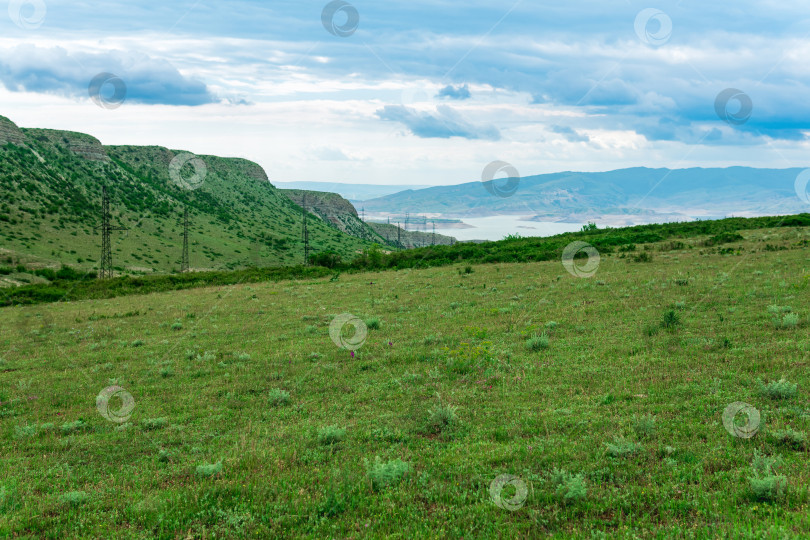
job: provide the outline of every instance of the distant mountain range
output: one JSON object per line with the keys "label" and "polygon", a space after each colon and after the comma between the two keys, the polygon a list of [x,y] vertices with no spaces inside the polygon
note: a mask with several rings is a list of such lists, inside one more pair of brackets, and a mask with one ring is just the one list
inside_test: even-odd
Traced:
{"label": "distant mountain range", "polygon": [[499,180],[488,186],[480,182],[415,190],[411,189],[361,202],[366,212],[400,214],[405,212],[467,218],[501,215],[522,215],[538,221],[562,221],[581,222],[600,219],[610,225],[722,217],[790,214],[808,211],[808,204],[801,200],[795,190],[796,177],[803,169],[760,169],[741,167],[725,168],[658,169],[636,168],[594,173],[565,172],[524,177],[519,179]]}
{"label": "distant mountain range", "polygon": [[326,192],[336,193],[352,202],[357,202],[389,195],[410,189],[420,189],[430,187],[429,185],[387,185],[365,184],[350,184],[335,182],[305,182],[275,182],[274,185],[280,189],[300,190]]}

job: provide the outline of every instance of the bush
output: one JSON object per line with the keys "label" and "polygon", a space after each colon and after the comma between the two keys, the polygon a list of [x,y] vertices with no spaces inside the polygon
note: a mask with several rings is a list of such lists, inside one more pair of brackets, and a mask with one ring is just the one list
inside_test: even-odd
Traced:
{"label": "bush", "polygon": [[770,501],[783,498],[787,491],[787,478],[783,475],[775,474],[774,467],[778,467],[781,463],[780,457],[769,457],[762,455],[759,451],[755,449],[752,465],[752,474],[749,478],[749,485],[754,498],[758,500],[766,500]]}
{"label": "bush", "polygon": [[635,443],[626,440],[622,438],[614,438],[613,443],[607,443],[607,454],[613,457],[628,457],[638,452],[641,448],[641,446]]}
{"label": "bush", "polygon": [[758,380],[760,391],[763,395],[772,399],[789,399],[795,396],[797,389],[797,384],[792,384],[783,378],[778,381],[772,381],[766,384],[765,384],[760,380]]}
{"label": "bush", "polygon": [[806,448],[807,444],[806,434],[803,432],[788,429],[786,430],[779,430],[772,433],[771,437],[775,443],[787,447],[798,450],[802,450]]}
{"label": "bush", "polygon": [[633,429],[636,434],[637,438],[648,438],[655,434],[655,422],[653,418],[649,417],[645,417],[640,419],[636,419],[633,424]]}
{"label": "bush", "polygon": [[744,240],[744,238],[738,233],[725,232],[711,237],[702,243],[703,245],[709,247],[715,246],[721,244],[735,242]]}
{"label": "bush", "polygon": [[203,464],[196,467],[196,475],[200,477],[208,478],[217,475],[221,472],[223,468],[222,461],[212,464]]}
{"label": "bush", "polygon": [[342,260],[339,254],[333,251],[329,251],[320,253],[309,256],[309,260],[312,265],[333,269],[341,265]]}
{"label": "bush", "polygon": [[785,313],[780,320],[777,316],[774,320],[774,324],[777,328],[781,329],[785,329],[796,328],[799,322],[799,318],[798,314],[794,313]]}
{"label": "bush", "polygon": [[565,470],[555,469],[552,474],[552,482],[555,487],[555,493],[558,498],[565,502],[573,502],[584,499],[587,495],[587,489],[584,475],[581,474],[575,475],[568,473]]}
{"label": "bush", "polygon": [[369,463],[368,460],[364,460],[365,465],[368,477],[372,483],[372,487],[376,490],[382,489],[399,484],[402,480],[411,470],[411,466],[407,463],[399,459],[386,462],[382,462],[379,457],[376,457],[374,463]]}
{"label": "bush", "polygon": [[62,424],[61,429],[62,433],[67,435],[76,432],[84,431],[89,429],[87,425],[83,420],[80,419],[75,421]]}
{"label": "bush", "polygon": [[81,491],[73,491],[71,492],[67,492],[63,494],[59,497],[59,503],[65,504],[73,506],[77,506],[86,503],[89,499],[88,493]]}
{"label": "bush", "polygon": [[63,265],[56,273],[56,278],[62,280],[71,281],[86,280],[90,280],[94,278],[93,274],[85,274],[72,268],[73,267],[65,266]]}
{"label": "bush", "polygon": [[274,406],[282,406],[288,404],[290,400],[290,396],[289,393],[283,390],[275,388],[270,391],[268,397],[270,404]]}
{"label": "bush", "polygon": [[146,431],[150,431],[162,429],[168,426],[168,418],[164,417],[156,418],[145,419],[141,421],[141,425],[142,429]]}
{"label": "bush", "polygon": [[428,411],[428,431],[434,433],[438,433],[451,428],[457,425],[458,420],[456,412],[458,408],[447,404],[441,403]]}
{"label": "bush", "polygon": [[319,429],[317,436],[318,443],[322,445],[334,445],[340,442],[345,438],[346,430],[338,427],[336,424],[331,426],[327,426]]}
{"label": "bush", "polygon": [[549,346],[549,340],[548,336],[544,333],[540,335],[535,334],[526,341],[526,346],[529,351],[536,352],[540,350],[547,349]]}

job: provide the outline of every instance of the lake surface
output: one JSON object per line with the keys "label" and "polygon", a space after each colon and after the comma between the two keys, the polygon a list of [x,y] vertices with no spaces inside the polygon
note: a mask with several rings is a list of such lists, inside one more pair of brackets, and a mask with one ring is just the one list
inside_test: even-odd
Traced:
{"label": "lake surface", "polygon": [[[511,234],[518,234],[523,237],[534,236],[550,236],[567,232],[573,232],[581,230],[583,223],[537,222],[520,220],[524,216],[504,215],[478,218],[462,218],[463,222],[474,227],[465,229],[445,228],[439,228],[439,224],[437,224],[436,232],[457,238],[459,240],[500,240]],[[430,224],[426,230],[430,233]]]}

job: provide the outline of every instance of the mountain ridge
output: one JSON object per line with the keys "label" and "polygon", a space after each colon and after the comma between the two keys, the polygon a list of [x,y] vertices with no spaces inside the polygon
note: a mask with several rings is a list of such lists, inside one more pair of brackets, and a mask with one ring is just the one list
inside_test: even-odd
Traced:
{"label": "mountain ridge", "polygon": [[482,182],[469,182],[448,186],[436,186],[420,190],[410,190],[361,202],[367,211],[383,213],[434,213],[449,217],[482,217],[507,214],[533,216],[547,220],[560,220],[573,216],[592,218],[608,214],[623,215],[646,214],[651,219],[664,215],[679,216],[683,218],[733,214],[767,215],[776,213],[789,214],[806,210],[807,206],[797,195],[794,188],[795,179],[803,168],[765,169],[734,166],[726,168],[710,168],[696,167],[680,169],[637,167],[595,173],[566,171],[519,178],[515,192],[501,197],[492,192],[504,187],[504,180],[496,180],[490,192]]}

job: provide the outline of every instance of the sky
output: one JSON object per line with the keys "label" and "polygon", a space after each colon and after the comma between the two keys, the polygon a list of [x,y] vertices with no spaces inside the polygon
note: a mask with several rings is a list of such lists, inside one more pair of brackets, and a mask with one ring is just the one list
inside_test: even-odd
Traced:
{"label": "sky", "polygon": [[158,145],[200,154],[242,157],[261,163],[272,181],[316,181],[379,184],[447,185],[480,180],[487,165],[498,160],[509,164],[523,176],[562,171],[600,171],[639,166],[680,168],[742,165],[779,168],[808,167],[810,120],[810,2],[790,0],[683,1],[478,1],[411,0],[407,2],[353,1],[153,1],[11,0],[0,18],[0,114],[23,126],[88,132],[106,144]]}

